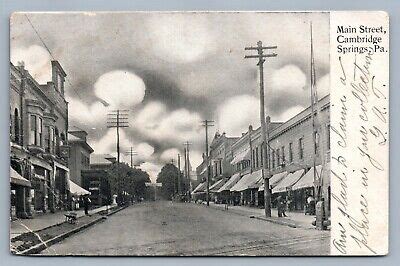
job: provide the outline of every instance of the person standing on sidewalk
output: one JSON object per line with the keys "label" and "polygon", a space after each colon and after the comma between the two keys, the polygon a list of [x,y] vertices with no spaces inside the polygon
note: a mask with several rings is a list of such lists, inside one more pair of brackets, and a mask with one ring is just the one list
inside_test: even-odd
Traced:
{"label": "person standing on sidewalk", "polygon": [[84,202],[84,209],[85,215],[89,215],[88,211],[89,209],[90,200],[86,195],[86,198],[85,196],[83,200]]}

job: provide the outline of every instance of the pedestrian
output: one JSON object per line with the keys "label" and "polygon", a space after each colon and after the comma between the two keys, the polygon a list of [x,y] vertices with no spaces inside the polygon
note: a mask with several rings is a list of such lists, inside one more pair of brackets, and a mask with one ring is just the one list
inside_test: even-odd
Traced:
{"label": "pedestrian", "polygon": [[281,196],[278,196],[276,199],[276,204],[278,212],[278,217],[282,217],[282,207],[281,200]]}
{"label": "pedestrian", "polygon": [[284,217],[288,217],[287,216],[285,212],[287,207],[287,203],[286,198],[284,198],[282,197],[281,205],[282,211],[281,209],[281,213]]}
{"label": "pedestrian", "polygon": [[307,201],[308,211],[310,215],[315,215],[315,200],[312,196],[311,194],[307,197]]}
{"label": "pedestrian", "polygon": [[89,209],[90,200],[86,195],[86,198],[85,196],[83,200],[84,202],[84,209],[85,215],[89,215],[88,211]]}

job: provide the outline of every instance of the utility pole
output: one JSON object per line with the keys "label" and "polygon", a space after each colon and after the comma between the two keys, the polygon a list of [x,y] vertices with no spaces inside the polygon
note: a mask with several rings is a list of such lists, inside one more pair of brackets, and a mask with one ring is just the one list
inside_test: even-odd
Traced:
{"label": "utility pole", "polygon": [[185,177],[187,181],[188,187],[188,193],[189,199],[191,198],[191,194],[190,187],[191,186],[190,179],[190,156],[189,147],[191,144],[191,143],[187,141],[184,143],[185,159],[185,172],[186,176]]}
{"label": "utility pole", "polygon": [[107,114],[107,128],[116,128],[117,140],[117,159],[118,165],[120,162],[120,136],[119,129],[129,127],[128,120],[129,116],[128,112],[130,111],[128,110],[122,110],[116,109],[118,110],[114,110]]}
{"label": "utility pole", "polygon": [[265,115],[264,82],[263,63],[264,65],[265,59],[263,58],[272,57],[276,57],[277,55],[276,53],[268,54],[263,54],[264,50],[276,49],[278,46],[263,46],[262,41],[258,41],[256,47],[245,47],[245,50],[253,50],[257,51],[257,55],[246,55],[244,59],[253,58],[258,59],[258,63],[260,74],[260,109],[261,135],[263,143],[263,149],[262,147],[263,156],[263,160],[262,175],[264,182],[264,201],[265,213],[266,217],[271,217],[271,193],[269,183],[270,175],[267,157],[267,153],[269,141],[269,138],[267,134]]}
{"label": "utility pole", "polygon": [[181,177],[180,166],[180,154],[178,154],[178,195],[182,194],[181,193],[181,180],[180,175]]}
{"label": "utility pole", "polygon": [[[122,191],[122,185],[119,179],[119,175],[120,175],[119,171],[120,159],[120,138],[119,129],[129,127],[128,120],[128,111],[130,110],[122,110],[116,109],[118,110],[114,110],[107,114],[107,128],[116,128],[117,142],[117,163],[118,161],[117,168],[117,179],[119,180],[118,185],[118,197],[121,198],[122,196],[121,189]],[[119,203],[122,204],[122,202]]]}
{"label": "utility pole", "polygon": [[206,155],[205,159],[206,158],[207,171],[206,180],[206,192],[207,206],[209,206],[209,184],[210,178],[209,163],[208,138],[208,127],[210,127],[215,126],[212,124],[216,121],[205,119],[207,120],[201,121],[204,123],[202,124],[205,128],[205,136],[206,140],[205,141]]}
{"label": "utility pole", "polygon": [[130,155],[130,165],[132,169],[133,167],[133,156],[137,155],[139,154],[135,151],[134,151],[132,146],[131,146],[129,151],[125,152],[126,155]]}

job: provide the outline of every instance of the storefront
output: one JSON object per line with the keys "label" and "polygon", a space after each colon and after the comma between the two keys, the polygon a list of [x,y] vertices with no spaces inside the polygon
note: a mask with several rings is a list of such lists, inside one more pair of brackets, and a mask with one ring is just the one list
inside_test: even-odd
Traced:
{"label": "storefront", "polygon": [[301,169],[291,173],[289,173],[272,189],[272,193],[275,199],[277,196],[281,196],[287,200],[287,204],[290,211],[295,210],[295,205],[296,205],[292,189],[292,186],[299,181],[304,174],[305,170]]}
{"label": "storefront", "polygon": [[232,200],[230,190],[241,178],[241,177],[240,173],[235,173],[237,174],[232,175],[224,185],[217,191],[223,203],[233,203]]}
{"label": "storefront", "polygon": [[31,182],[23,177],[22,175],[12,168],[10,166],[10,188],[11,192],[10,195],[11,199],[10,210],[10,216],[12,219],[17,218],[27,218],[29,215],[25,208],[30,205],[27,203],[28,199],[27,195],[29,195],[30,188],[31,186]]}
{"label": "storefront", "polygon": [[[271,190],[289,174],[286,172],[282,172],[272,175],[272,176],[269,180],[269,184]],[[258,192],[258,197],[264,199],[264,184],[263,184],[259,187]],[[276,197],[273,195],[271,195],[271,203],[272,207],[276,207],[275,200]],[[264,202],[263,201],[258,204],[264,204]]]}
{"label": "storefront", "polygon": [[73,182],[74,181],[69,180],[69,186],[72,199],[72,209],[76,209],[75,210],[80,208],[83,206],[83,202],[82,197],[92,194],[87,190],[86,190]]}

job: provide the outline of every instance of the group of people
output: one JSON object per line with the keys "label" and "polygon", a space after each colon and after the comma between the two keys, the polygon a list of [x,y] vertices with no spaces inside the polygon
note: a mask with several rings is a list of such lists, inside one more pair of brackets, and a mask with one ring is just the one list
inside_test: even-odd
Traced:
{"label": "group of people", "polygon": [[[285,198],[287,197],[279,196],[276,199],[276,204],[278,212],[278,217],[287,217],[286,212],[287,209],[289,204],[291,203]],[[311,194],[306,197],[305,212],[306,214],[315,215],[315,200],[314,198]]]}

